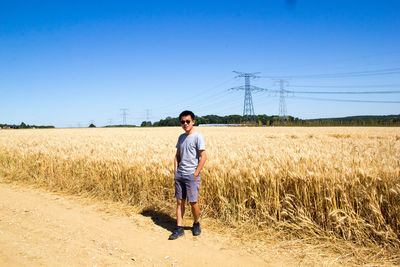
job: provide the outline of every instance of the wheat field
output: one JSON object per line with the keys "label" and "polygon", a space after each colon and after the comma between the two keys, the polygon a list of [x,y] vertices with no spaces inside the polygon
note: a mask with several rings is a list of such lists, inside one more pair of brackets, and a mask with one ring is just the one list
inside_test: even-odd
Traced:
{"label": "wheat field", "polygon": [[[283,127],[196,127],[206,139],[207,162],[203,170],[199,200],[203,218],[214,218],[230,225],[252,225],[261,234],[272,228],[281,231],[288,237],[323,237],[343,239],[364,246],[374,245],[400,249],[400,128],[334,127],[319,128]],[[116,201],[143,208],[153,207],[161,209],[172,208],[174,204],[173,163],[177,138],[183,131],[178,127],[160,128],[137,128],[0,130],[0,179],[12,181],[22,181],[73,194],[87,194],[96,198]]]}

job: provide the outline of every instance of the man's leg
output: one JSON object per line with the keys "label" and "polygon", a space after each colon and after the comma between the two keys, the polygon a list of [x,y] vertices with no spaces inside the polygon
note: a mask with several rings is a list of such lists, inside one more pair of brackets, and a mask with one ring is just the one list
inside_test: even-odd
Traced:
{"label": "man's leg", "polygon": [[177,220],[177,226],[182,226],[183,222],[183,218],[185,211],[185,200],[187,196],[186,184],[185,183],[182,179],[182,175],[181,177],[177,171],[175,174],[175,197],[177,200],[176,212]]}
{"label": "man's leg", "polygon": [[177,217],[177,226],[182,226],[183,224],[183,218],[185,211],[185,200],[181,199],[177,199],[176,215]]}
{"label": "man's leg", "polygon": [[200,214],[200,210],[199,206],[197,202],[190,202],[192,212],[194,220],[195,224],[196,223],[199,221]]}
{"label": "man's leg", "polygon": [[200,209],[198,203],[198,198],[200,183],[200,175],[199,173],[197,180],[193,174],[189,177],[187,185],[187,198],[189,203],[190,203],[195,224],[199,221],[200,213]]}
{"label": "man's leg", "polygon": [[201,234],[201,229],[199,221],[200,211],[200,210],[199,206],[197,202],[190,202],[192,210],[192,212],[194,220],[192,231],[194,236],[197,236]]}
{"label": "man's leg", "polygon": [[200,183],[200,173],[196,179],[193,173],[189,178],[187,186],[187,196],[188,200],[190,203],[193,216],[194,220],[193,227],[193,235],[197,236],[201,234],[201,230],[199,221],[200,213],[200,209],[198,203],[198,198]]}
{"label": "man's leg", "polygon": [[169,240],[174,240],[178,238],[183,235],[184,235],[184,230],[182,225],[183,223],[183,217],[185,210],[185,201],[186,200],[177,198],[177,205],[176,209],[177,221],[177,226],[174,230],[172,234],[169,236]]}
{"label": "man's leg", "polygon": [[170,235],[169,240],[174,240],[180,237],[180,236],[184,235],[184,230],[182,226],[183,224],[183,217],[185,210],[186,188],[185,184],[180,180],[182,180],[178,173],[176,171],[175,176],[175,197],[177,200],[176,212],[177,218],[177,226],[174,230],[172,234]]}

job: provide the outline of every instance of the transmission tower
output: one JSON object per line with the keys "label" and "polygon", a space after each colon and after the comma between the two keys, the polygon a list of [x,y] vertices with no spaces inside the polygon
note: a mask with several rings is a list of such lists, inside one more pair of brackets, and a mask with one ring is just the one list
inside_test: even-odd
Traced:
{"label": "transmission tower", "polygon": [[289,85],[288,84],[287,80],[279,79],[274,80],[277,82],[279,82],[280,88],[279,92],[280,96],[279,107],[279,119],[282,120],[286,121],[288,120],[287,111],[286,107],[285,96],[289,91],[285,90],[284,87],[285,85]]}
{"label": "transmission tower", "polygon": [[121,110],[122,114],[120,115],[122,115],[122,119],[123,123],[121,124],[126,125],[127,125],[126,118],[128,114],[127,113],[128,109],[126,108],[122,108]]}
{"label": "transmission tower", "polygon": [[245,122],[255,122],[256,120],[252,98],[251,91],[264,91],[268,90],[258,87],[250,85],[250,79],[252,79],[260,77],[255,75],[259,73],[260,72],[250,73],[245,73],[241,72],[233,71],[234,73],[239,74],[234,78],[243,77],[245,78],[245,85],[236,87],[230,88],[230,90],[244,90],[245,92],[244,102],[243,113],[243,117]]}
{"label": "transmission tower", "polygon": [[149,109],[144,110],[146,111],[146,121],[150,121],[150,116],[151,110]]}

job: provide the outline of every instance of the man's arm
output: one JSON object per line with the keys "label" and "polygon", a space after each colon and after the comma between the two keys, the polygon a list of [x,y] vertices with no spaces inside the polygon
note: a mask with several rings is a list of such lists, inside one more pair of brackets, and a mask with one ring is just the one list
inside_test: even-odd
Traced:
{"label": "man's arm", "polygon": [[204,150],[200,150],[200,160],[197,168],[195,172],[194,173],[195,178],[196,180],[198,176],[205,163],[207,158],[206,153],[206,151]]}
{"label": "man's arm", "polygon": [[174,172],[176,172],[178,168],[180,160],[180,151],[181,150],[177,149],[176,154],[174,160]]}

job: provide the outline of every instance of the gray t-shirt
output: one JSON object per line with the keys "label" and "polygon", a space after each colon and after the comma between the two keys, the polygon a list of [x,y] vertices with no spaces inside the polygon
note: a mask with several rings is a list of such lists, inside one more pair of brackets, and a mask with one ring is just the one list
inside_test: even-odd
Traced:
{"label": "gray t-shirt", "polygon": [[180,135],[177,143],[176,148],[180,150],[180,161],[178,167],[178,172],[185,175],[193,174],[198,166],[200,155],[199,150],[205,150],[205,141],[203,136],[196,131],[189,135],[184,134]]}

